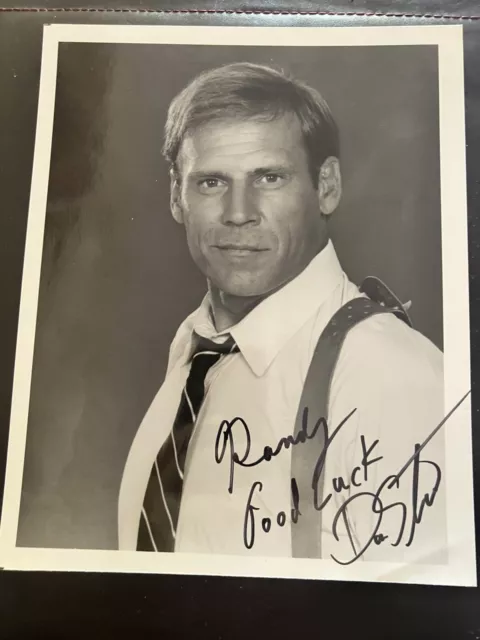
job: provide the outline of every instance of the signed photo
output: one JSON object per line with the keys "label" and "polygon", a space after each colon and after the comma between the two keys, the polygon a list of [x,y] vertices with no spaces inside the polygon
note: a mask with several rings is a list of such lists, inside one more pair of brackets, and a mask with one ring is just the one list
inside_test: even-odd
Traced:
{"label": "signed photo", "polygon": [[472,488],[463,65],[462,27],[276,28],[52,25],[45,27],[3,514],[0,533],[1,564],[9,569],[182,573],[472,585],[476,581]]}

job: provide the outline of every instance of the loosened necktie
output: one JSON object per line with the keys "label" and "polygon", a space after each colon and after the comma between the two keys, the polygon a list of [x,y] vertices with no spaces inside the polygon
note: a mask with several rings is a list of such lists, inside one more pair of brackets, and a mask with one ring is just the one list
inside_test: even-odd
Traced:
{"label": "loosened necktie", "polygon": [[137,544],[137,551],[173,551],[182,492],[186,455],[195,424],[205,393],[205,379],[209,370],[223,355],[239,351],[231,336],[225,343],[218,344],[200,337],[195,352],[192,358],[190,370],[182,395],[172,430],[159,452],[153,464],[144,499],[140,520]]}

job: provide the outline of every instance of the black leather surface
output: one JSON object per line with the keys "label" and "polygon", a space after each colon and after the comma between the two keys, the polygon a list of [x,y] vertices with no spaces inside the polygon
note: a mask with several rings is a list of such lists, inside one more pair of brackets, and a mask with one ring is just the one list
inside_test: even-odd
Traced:
{"label": "black leather surface", "polygon": [[[478,589],[274,580],[161,576],[18,573],[0,573],[0,638],[103,638],[134,637],[178,638],[299,638],[308,636],[325,639],[394,638],[449,638],[456,640],[478,640],[480,636],[480,597]],[[344,16],[295,16],[208,14],[159,14],[99,12],[5,12],[0,14],[0,458],[3,466],[5,458],[23,252],[33,148],[40,60],[42,24],[49,22],[164,23],[225,24],[420,24],[449,22],[442,19]],[[465,20],[465,52],[471,308],[475,483],[478,487],[480,463],[480,439],[477,434],[480,403],[476,390],[479,373],[480,281],[479,276],[480,252],[480,20]],[[324,5],[304,0],[295,3],[296,11],[383,11],[403,13],[443,12],[453,16],[480,14],[475,2],[337,2]],[[205,3],[183,0],[182,8],[201,7],[229,9],[240,6],[233,0]],[[293,8],[290,1],[248,3],[248,7],[267,10]],[[172,0],[162,1],[162,8],[180,7]],[[114,0],[105,0],[105,6],[122,6]]]}
{"label": "black leather surface", "polygon": [[90,0],[37,0],[27,4],[21,0],[4,1],[4,6],[17,7],[33,6],[38,7],[87,7],[120,8],[125,7],[142,9],[181,10],[202,10],[233,11],[256,10],[262,12],[272,11],[309,12],[374,12],[424,15],[426,14],[460,16],[480,16],[480,11],[478,0],[413,0],[409,1],[399,0],[334,0],[326,3],[320,0],[247,0],[240,2],[233,0],[170,0],[144,0],[134,1],[104,0],[100,3]]}

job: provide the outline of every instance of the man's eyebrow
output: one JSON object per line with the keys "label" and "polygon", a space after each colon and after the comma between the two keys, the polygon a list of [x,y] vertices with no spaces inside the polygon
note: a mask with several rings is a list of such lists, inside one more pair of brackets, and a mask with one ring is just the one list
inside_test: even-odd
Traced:
{"label": "man's eyebrow", "polygon": [[[267,165],[260,167],[248,172],[247,176],[253,177],[257,177],[272,173],[281,173],[293,172],[294,168],[289,165],[275,164],[277,165]],[[204,170],[197,170],[189,174],[189,178],[193,180],[208,178],[215,178],[227,181],[232,178],[230,175],[220,170],[210,170],[206,169]]]}
{"label": "man's eyebrow", "polygon": [[193,172],[189,174],[190,179],[211,178],[216,178],[226,180],[230,177],[226,173],[216,170],[211,171],[207,170],[199,170]]}
{"label": "man's eyebrow", "polygon": [[260,167],[248,173],[254,177],[270,174],[291,172],[293,170],[291,166],[287,165],[268,165],[270,166]]}

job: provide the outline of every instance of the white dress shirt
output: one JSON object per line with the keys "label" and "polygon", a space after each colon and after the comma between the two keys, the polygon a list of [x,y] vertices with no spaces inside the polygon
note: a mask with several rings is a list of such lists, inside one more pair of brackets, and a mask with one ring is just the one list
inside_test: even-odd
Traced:
{"label": "white dress shirt", "polygon": [[[182,323],[172,343],[165,381],[153,401],[137,433],[127,459],[119,497],[119,549],[135,549],[141,509],[153,461],[171,429],[188,372],[193,333],[221,342],[230,333],[241,351],[221,358],[206,376],[205,395],[189,447],[174,551],[269,556],[292,556],[290,517],[282,527],[277,524],[278,512],[290,513],[291,448],[283,450],[272,460],[247,469],[236,465],[232,494],[228,491],[230,464],[228,452],[220,463],[215,462],[215,441],[222,421],[241,417],[248,426],[251,437],[250,461],[260,458],[266,445],[274,448],[280,439],[292,433],[306,374],[319,336],[335,312],[348,301],[361,295],[357,287],[348,280],[339,263],[331,241],[300,275],[256,306],[244,319],[223,334],[217,333],[211,319],[208,294],[199,308]],[[354,501],[348,511],[349,531],[340,524],[335,537],[331,525],[340,506],[354,492],[375,491],[386,476],[396,473],[443,417],[443,385],[442,354],[430,341],[390,313],[369,318],[352,329],[346,338],[332,381],[328,411],[330,433],[353,408],[357,410],[331,443],[325,466],[325,491],[334,493],[322,516],[322,556],[346,561],[371,535],[377,517],[372,511],[368,496]],[[431,558],[445,547],[445,512],[442,480],[434,505],[426,510],[411,547],[390,545],[399,530],[399,507],[384,515],[379,532],[390,537],[382,544],[372,544],[361,559],[396,560],[431,554]],[[362,487],[332,492],[333,480],[341,476],[348,485],[353,470],[362,461],[362,435],[367,449],[378,439],[368,458],[382,458],[369,466],[365,481],[363,466],[355,477],[362,480]],[[246,548],[243,536],[247,503],[252,484],[261,481],[263,489],[254,491],[255,541],[251,550]],[[412,464],[393,497],[412,508]],[[425,457],[443,466],[443,439],[441,431],[425,448]],[[421,496],[432,489],[431,465],[423,465],[420,482]],[[246,445],[244,428],[237,424],[232,431],[237,452],[242,456]],[[261,529],[262,518],[272,519],[268,534]],[[411,528],[411,517],[407,519],[406,530]],[[300,496],[300,506],[309,496]]]}

